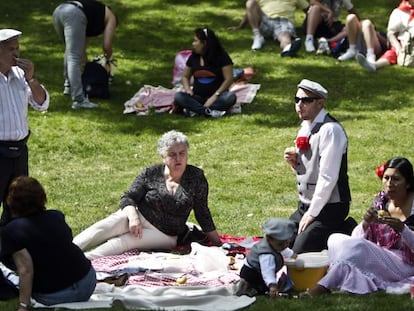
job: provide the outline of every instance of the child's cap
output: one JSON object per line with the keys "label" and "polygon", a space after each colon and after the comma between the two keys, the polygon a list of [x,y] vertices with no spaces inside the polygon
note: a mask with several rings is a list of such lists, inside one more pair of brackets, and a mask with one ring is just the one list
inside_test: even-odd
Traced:
{"label": "child's cap", "polygon": [[285,241],[289,239],[294,235],[296,228],[295,223],[292,221],[288,219],[280,218],[271,218],[262,225],[262,229],[265,234],[270,237],[277,240],[281,241]]}

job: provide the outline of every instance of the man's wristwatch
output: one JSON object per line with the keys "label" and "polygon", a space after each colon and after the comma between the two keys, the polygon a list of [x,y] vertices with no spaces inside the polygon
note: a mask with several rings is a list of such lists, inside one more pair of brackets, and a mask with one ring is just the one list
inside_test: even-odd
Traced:
{"label": "man's wristwatch", "polygon": [[220,92],[216,91],[218,92],[215,92],[216,97],[217,96],[220,96]]}

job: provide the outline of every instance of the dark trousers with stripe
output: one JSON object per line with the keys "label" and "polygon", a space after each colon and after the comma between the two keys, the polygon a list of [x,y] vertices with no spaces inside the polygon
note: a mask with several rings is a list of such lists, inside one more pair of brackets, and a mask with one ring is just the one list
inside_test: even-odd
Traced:
{"label": "dark trousers with stripe", "polygon": [[3,211],[1,216],[0,227],[10,220],[10,213],[7,206],[6,202],[7,191],[9,186],[11,182],[14,178],[22,175],[26,176],[29,174],[28,163],[28,149],[26,143],[21,149],[19,153],[12,156],[4,153],[0,152],[0,197],[1,203],[3,207]]}
{"label": "dark trousers with stripe", "polygon": [[[315,219],[303,232],[296,236],[291,247],[298,254],[308,252],[317,252],[327,248],[327,242],[329,235],[335,232],[343,232],[343,228],[345,224],[345,220],[349,212],[349,202],[339,202],[337,203],[329,203],[324,206],[320,213]],[[298,227],[300,221],[304,214],[309,208],[309,204],[306,204],[299,202],[297,210],[291,215],[290,219],[295,222]]]}

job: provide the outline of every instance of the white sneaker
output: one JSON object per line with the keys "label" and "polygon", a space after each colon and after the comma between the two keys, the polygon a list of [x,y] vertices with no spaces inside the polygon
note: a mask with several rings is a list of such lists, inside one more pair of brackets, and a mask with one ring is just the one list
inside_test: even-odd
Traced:
{"label": "white sneaker", "polygon": [[241,114],[242,112],[242,108],[240,104],[236,104],[232,106],[228,111],[229,114]]}
{"label": "white sneaker", "polygon": [[71,90],[70,86],[64,86],[64,89],[63,94],[67,96],[71,95]]}
{"label": "white sneaker", "polygon": [[356,55],[356,59],[357,61],[366,71],[371,72],[375,72],[376,70],[376,66],[375,62],[372,62],[368,60],[367,59],[363,54],[359,53]]}
{"label": "white sneaker", "polygon": [[262,48],[265,42],[265,40],[263,36],[261,35],[255,35],[253,39],[253,43],[251,47],[252,50],[258,50]]}
{"label": "white sneaker", "polygon": [[327,39],[323,37],[320,37],[318,41],[318,49],[316,52],[317,55],[330,55],[331,51],[330,50],[329,43]]}
{"label": "white sneaker", "polygon": [[367,55],[366,57],[367,61],[371,63],[375,63],[376,61],[376,56],[375,54],[373,55]]}
{"label": "white sneaker", "polygon": [[309,52],[310,53],[315,51],[315,47],[312,39],[308,39],[306,40],[305,41],[305,48],[306,52]]}
{"label": "white sneaker", "polygon": [[217,118],[221,117],[225,115],[226,111],[214,110],[212,110],[208,108],[206,110],[206,114],[211,117],[213,118]]}
{"label": "white sneaker", "polygon": [[90,102],[88,98],[85,98],[82,102],[74,101],[72,105],[72,109],[76,109],[75,110],[83,108],[86,109],[93,109],[98,107],[98,105],[94,103]]}
{"label": "white sneaker", "polygon": [[338,57],[338,60],[341,61],[348,61],[346,60],[354,59],[357,53],[356,54],[356,50],[354,50],[348,49],[345,53]]}

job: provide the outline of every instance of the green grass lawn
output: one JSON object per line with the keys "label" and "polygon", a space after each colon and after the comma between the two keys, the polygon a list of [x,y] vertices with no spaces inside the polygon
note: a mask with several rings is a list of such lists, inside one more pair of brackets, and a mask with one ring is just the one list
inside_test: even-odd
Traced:
{"label": "green grass lawn", "polygon": [[[108,100],[97,100],[101,107],[95,111],[72,111],[70,98],[63,96],[63,46],[53,29],[51,15],[60,0],[39,1],[19,0],[0,2],[0,28],[16,28],[24,32],[21,41],[21,56],[35,61],[37,78],[49,89],[51,100],[49,111],[45,113],[31,111],[29,116],[32,133],[29,143],[30,153],[30,173],[44,184],[49,198],[48,208],[62,210],[75,234],[117,209],[120,197],[138,173],[146,166],[161,161],[156,152],[156,141],[163,132],[172,129],[181,130],[189,136],[191,146],[189,162],[204,169],[210,185],[209,204],[219,232],[238,235],[261,235],[260,226],[268,217],[287,217],[295,210],[297,199],[294,176],[283,159],[283,150],[292,144],[300,123],[295,113],[293,97],[298,83],[303,77],[318,81],[329,90],[327,109],[345,126],[349,139],[349,175],[353,201],[350,214],[359,221],[381,184],[375,173],[376,166],[393,156],[405,156],[414,162],[413,151],[413,70],[397,66],[390,67],[373,74],[364,72],[355,61],[340,63],[334,58],[306,54],[303,47],[297,58],[280,58],[278,44],[268,41],[262,51],[254,52],[250,50],[252,35],[248,28],[235,32],[228,31],[227,27],[238,23],[243,13],[244,1],[226,0],[199,1],[169,0],[105,0],[119,16],[120,22],[114,45],[114,56],[118,61],[118,69],[111,89],[112,97]],[[218,119],[192,118],[167,114],[145,116],[123,115],[124,102],[133,96],[144,84],[170,86],[174,56],[180,50],[191,48],[194,27],[207,26],[215,30],[238,68],[253,66],[257,71],[252,83],[261,83],[261,88],[254,102],[243,107],[243,114]],[[408,296],[394,296],[379,293],[362,297],[338,295],[308,300],[272,300],[262,297],[247,310],[271,310],[279,307],[285,310],[396,310],[411,309],[413,303]],[[373,0],[369,1],[353,0],[362,18],[372,18],[380,30],[385,30],[389,13],[400,1]],[[101,38],[92,40],[89,50],[90,58],[101,53]],[[0,304],[0,310],[15,310],[15,301]],[[298,11],[296,22],[299,30],[304,16]]]}

